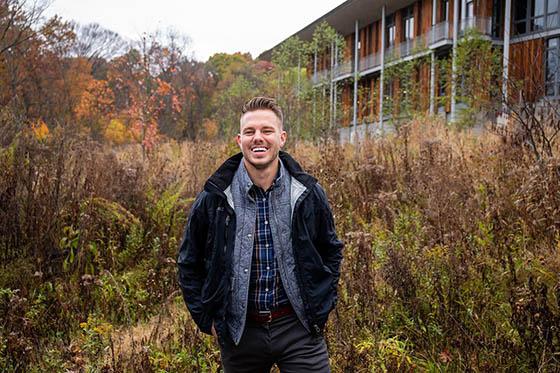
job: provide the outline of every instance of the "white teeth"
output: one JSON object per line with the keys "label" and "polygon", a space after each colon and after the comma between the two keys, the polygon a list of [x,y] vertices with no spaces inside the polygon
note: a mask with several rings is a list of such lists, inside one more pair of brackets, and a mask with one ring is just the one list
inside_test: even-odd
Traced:
{"label": "white teeth", "polygon": [[253,148],[252,151],[257,152],[265,152],[267,149],[263,147],[256,147],[258,148]]}

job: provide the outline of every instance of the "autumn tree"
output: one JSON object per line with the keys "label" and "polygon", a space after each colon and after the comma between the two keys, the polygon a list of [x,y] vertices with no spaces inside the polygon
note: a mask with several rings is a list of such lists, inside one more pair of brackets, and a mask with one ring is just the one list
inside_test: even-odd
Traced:
{"label": "autumn tree", "polygon": [[292,131],[292,135],[300,137],[304,131],[303,124],[309,120],[308,101],[306,98],[310,97],[312,86],[307,78],[307,71],[306,66],[311,54],[311,44],[302,40],[297,37],[292,37],[287,40],[272,52],[272,61],[274,65],[275,89],[275,96],[282,107],[284,115],[286,128]]}
{"label": "autumn tree", "polygon": [[2,0],[0,3],[0,56],[14,49],[21,48],[23,44],[37,36],[37,32],[35,28],[42,16],[47,5],[47,1],[34,1],[30,3],[24,0]]}
{"label": "autumn tree", "polygon": [[103,27],[97,23],[92,23],[84,25],[76,23],[73,26],[76,37],[71,49],[71,56],[86,58],[92,66],[92,75],[97,79],[106,79],[107,66],[107,62],[125,53],[129,47],[128,43],[117,33]]}
{"label": "autumn tree", "polygon": [[225,139],[230,139],[238,132],[239,124],[240,109],[247,100],[257,95],[266,95],[264,80],[263,74],[257,74],[256,65],[249,54],[236,53],[232,54],[219,53],[210,57],[207,63],[211,72],[216,80],[216,90],[212,100],[212,105],[214,113],[213,118],[218,125],[220,136]]}
{"label": "autumn tree", "polygon": [[181,105],[181,109],[176,127],[176,136],[182,138],[194,140],[203,128],[204,121],[212,116],[212,97],[215,91],[216,84],[214,76],[211,72],[206,64],[192,60],[184,60],[179,66],[177,72],[173,78],[174,86],[176,87],[178,99]]}

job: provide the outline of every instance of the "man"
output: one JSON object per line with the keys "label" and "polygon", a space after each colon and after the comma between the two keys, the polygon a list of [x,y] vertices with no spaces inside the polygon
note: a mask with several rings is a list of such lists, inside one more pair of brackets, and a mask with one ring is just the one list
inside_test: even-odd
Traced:
{"label": "man", "polygon": [[179,282],[187,306],[200,331],[217,336],[225,372],[269,372],[273,364],[277,364],[282,372],[329,372],[328,355],[322,332],[330,311],[334,308],[343,245],[337,238],[332,214],[325,193],[314,178],[303,171],[297,162],[281,149],[286,141],[282,111],[273,99],[257,96],[243,105],[237,142],[242,152],[227,160],[208,180],[194,202],[178,257]]}

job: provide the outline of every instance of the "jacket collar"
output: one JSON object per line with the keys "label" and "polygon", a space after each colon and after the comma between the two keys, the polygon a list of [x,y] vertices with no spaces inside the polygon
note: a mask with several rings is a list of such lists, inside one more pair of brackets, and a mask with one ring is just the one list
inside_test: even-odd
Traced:
{"label": "jacket collar", "polygon": [[[226,160],[206,182],[204,188],[208,192],[215,192],[217,191],[223,193],[231,184],[237,170],[243,158],[242,153],[238,153]],[[285,168],[290,175],[296,179],[306,187],[311,188],[318,180],[304,171],[298,163],[289,154],[283,151],[280,151],[279,156]]]}

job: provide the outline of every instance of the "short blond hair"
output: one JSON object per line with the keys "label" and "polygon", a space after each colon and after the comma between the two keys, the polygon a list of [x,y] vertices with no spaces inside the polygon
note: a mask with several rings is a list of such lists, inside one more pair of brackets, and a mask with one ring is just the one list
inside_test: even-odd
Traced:
{"label": "short blond hair", "polygon": [[257,96],[247,101],[243,106],[241,110],[242,113],[241,118],[245,113],[260,110],[270,110],[276,115],[280,122],[281,126],[283,125],[283,115],[282,110],[277,103],[275,99],[261,96]]}

